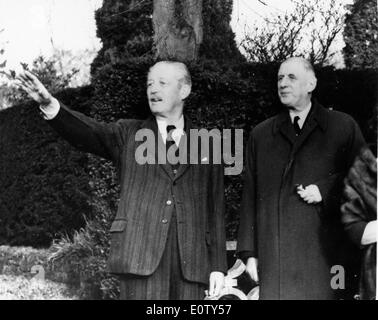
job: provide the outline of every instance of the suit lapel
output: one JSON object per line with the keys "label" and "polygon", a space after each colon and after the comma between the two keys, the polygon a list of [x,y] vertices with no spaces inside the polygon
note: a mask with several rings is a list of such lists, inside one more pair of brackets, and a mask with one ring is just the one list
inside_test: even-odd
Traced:
{"label": "suit lapel", "polygon": [[301,134],[297,137],[293,147],[293,153],[295,154],[297,152],[307,139],[317,126],[317,122],[311,116],[309,120],[308,118],[302,130]]}
{"label": "suit lapel", "polygon": [[301,133],[297,138],[294,145],[293,150],[294,155],[302,146],[305,142],[318,126],[322,131],[325,131],[327,126],[327,111],[314,99],[312,102],[312,109],[306,120]]}
{"label": "suit lapel", "polygon": [[273,127],[273,132],[275,135],[278,131],[292,144],[293,148],[292,152],[296,153],[316,128],[319,127],[323,131],[325,131],[327,127],[327,120],[328,122],[327,113],[328,111],[317,102],[315,98],[312,101],[312,108],[313,108],[309,114],[301,133],[297,138],[294,128],[290,118],[289,112],[286,110],[280,113],[277,117],[275,123]]}
{"label": "suit lapel", "polygon": [[275,126],[274,128],[274,132],[280,131],[280,132],[291,144],[292,145],[295,143],[296,137],[293,125],[292,125],[289,114],[287,110],[285,110],[279,114],[276,120]]}

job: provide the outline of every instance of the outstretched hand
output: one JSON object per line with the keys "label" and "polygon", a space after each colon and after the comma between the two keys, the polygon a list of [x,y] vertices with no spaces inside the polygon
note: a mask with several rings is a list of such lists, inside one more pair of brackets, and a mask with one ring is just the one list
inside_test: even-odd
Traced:
{"label": "outstretched hand", "polygon": [[24,69],[24,71],[19,74],[16,78],[17,82],[16,82],[18,86],[28,94],[28,96],[38,103],[43,106],[48,105],[52,102],[53,97],[44,86],[38,79],[37,77],[30,72]]}

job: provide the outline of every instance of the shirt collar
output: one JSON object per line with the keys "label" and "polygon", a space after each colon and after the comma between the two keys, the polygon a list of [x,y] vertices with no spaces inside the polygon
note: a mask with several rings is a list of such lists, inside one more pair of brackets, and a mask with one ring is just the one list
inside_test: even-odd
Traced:
{"label": "shirt collar", "polygon": [[[170,122],[169,125],[174,125],[177,129],[172,133],[172,137],[178,147],[180,139],[184,131],[184,118],[182,114],[181,117],[175,122],[174,123]],[[166,131],[168,123],[163,119],[158,119],[156,118],[158,129],[162,137],[164,143],[166,142],[167,136],[167,131]]]}
{"label": "shirt collar", "polygon": [[294,110],[289,109],[289,113],[291,120],[292,124],[294,121],[294,117],[299,116],[300,120],[299,118],[298,124],[301,129],[311,109],[311,100],[310,103],[302,110],[298,112],[294,112]]}

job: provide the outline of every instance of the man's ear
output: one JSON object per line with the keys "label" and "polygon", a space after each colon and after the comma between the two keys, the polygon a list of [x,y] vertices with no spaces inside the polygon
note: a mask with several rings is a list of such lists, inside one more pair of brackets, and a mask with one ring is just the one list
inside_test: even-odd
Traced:
{"label": "man's ear", "polygon": [[308,82],[308,93],[312,93],[315,89],[317,84],[317,80],[315,76],[310,76]]}
{"label": "man's ear", "polygon": [[180,90],[180,96],[182,100],[184,100],[188,97],[191,92],[191,86],[187,84],[183,84]]}

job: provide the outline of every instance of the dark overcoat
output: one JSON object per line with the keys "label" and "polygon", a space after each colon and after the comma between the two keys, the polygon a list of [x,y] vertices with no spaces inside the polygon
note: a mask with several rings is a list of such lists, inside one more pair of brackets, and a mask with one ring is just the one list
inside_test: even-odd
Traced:
{"label": "dark overcoat", "polygon": [[344,193],[345,201],[341,207],[343,225],[350,239],[361,249],[362,253],[359,287],[359,294],[361,299],[366,300],[373,300],[376,296],[376,255],[377,251],[376,242],[366,245],[361,245],[361,241],[366,227],[368,223],[377,219],[377,160],[369,148],[363,148],[355,160],[353,165],[344,181]]}
{"label": "dark overcoat", "polygon": [[[224,211],[223,165],[204,164],[200,161],[196,164],[180,164],[177,174],[173,174],[170,164],[139,164],[135,151],[144,141],[136,141],[136,133],[141,129],[150,129],[154,134],[156,146],[162,146],[166,151],[154,117],[146,120],[134,120],[126,119],[113,123],[100,123],[78,112],[73,111],[61,104],[60,111],[54,119],[48,121],[56,131],[72,144],[82,150],[96,154],[107,159],[112,160],[117,169],[121,190],[117,214],[110,230],[111,236],[111,246],[108,266],[111,273],[120,274],[150,275],[156,270],[164,251],[173,210],[176,210],[179,253],[183,275],[189,281],[208,283],[209,273],[213,271],[227,272]],[[190,122],[186,121],[185,126],[189,131],[192,127]],[[156,157],[157,152],[151,156]]]}
{"label": "dark overcoat", "polygon": [[[253,129],[247,146],[246,171],[238,239],[238,252],[251,251],[259,260],[260,299],[331,299],[335,297],[335,290],[331,289],[332,265],[342,264],[340,247],[342,239],[339,206],[342,181],[357,152],[364,143],[359,127],[351,117],[343,113],[326,109],[313,100],[312,108],[300,135],[296,136],[287,110],[261,123]],[[317,205],[305,203],[296,192],[296,187],[301,184],[305,186],[312,184],[319,186],[323,201]]]}

